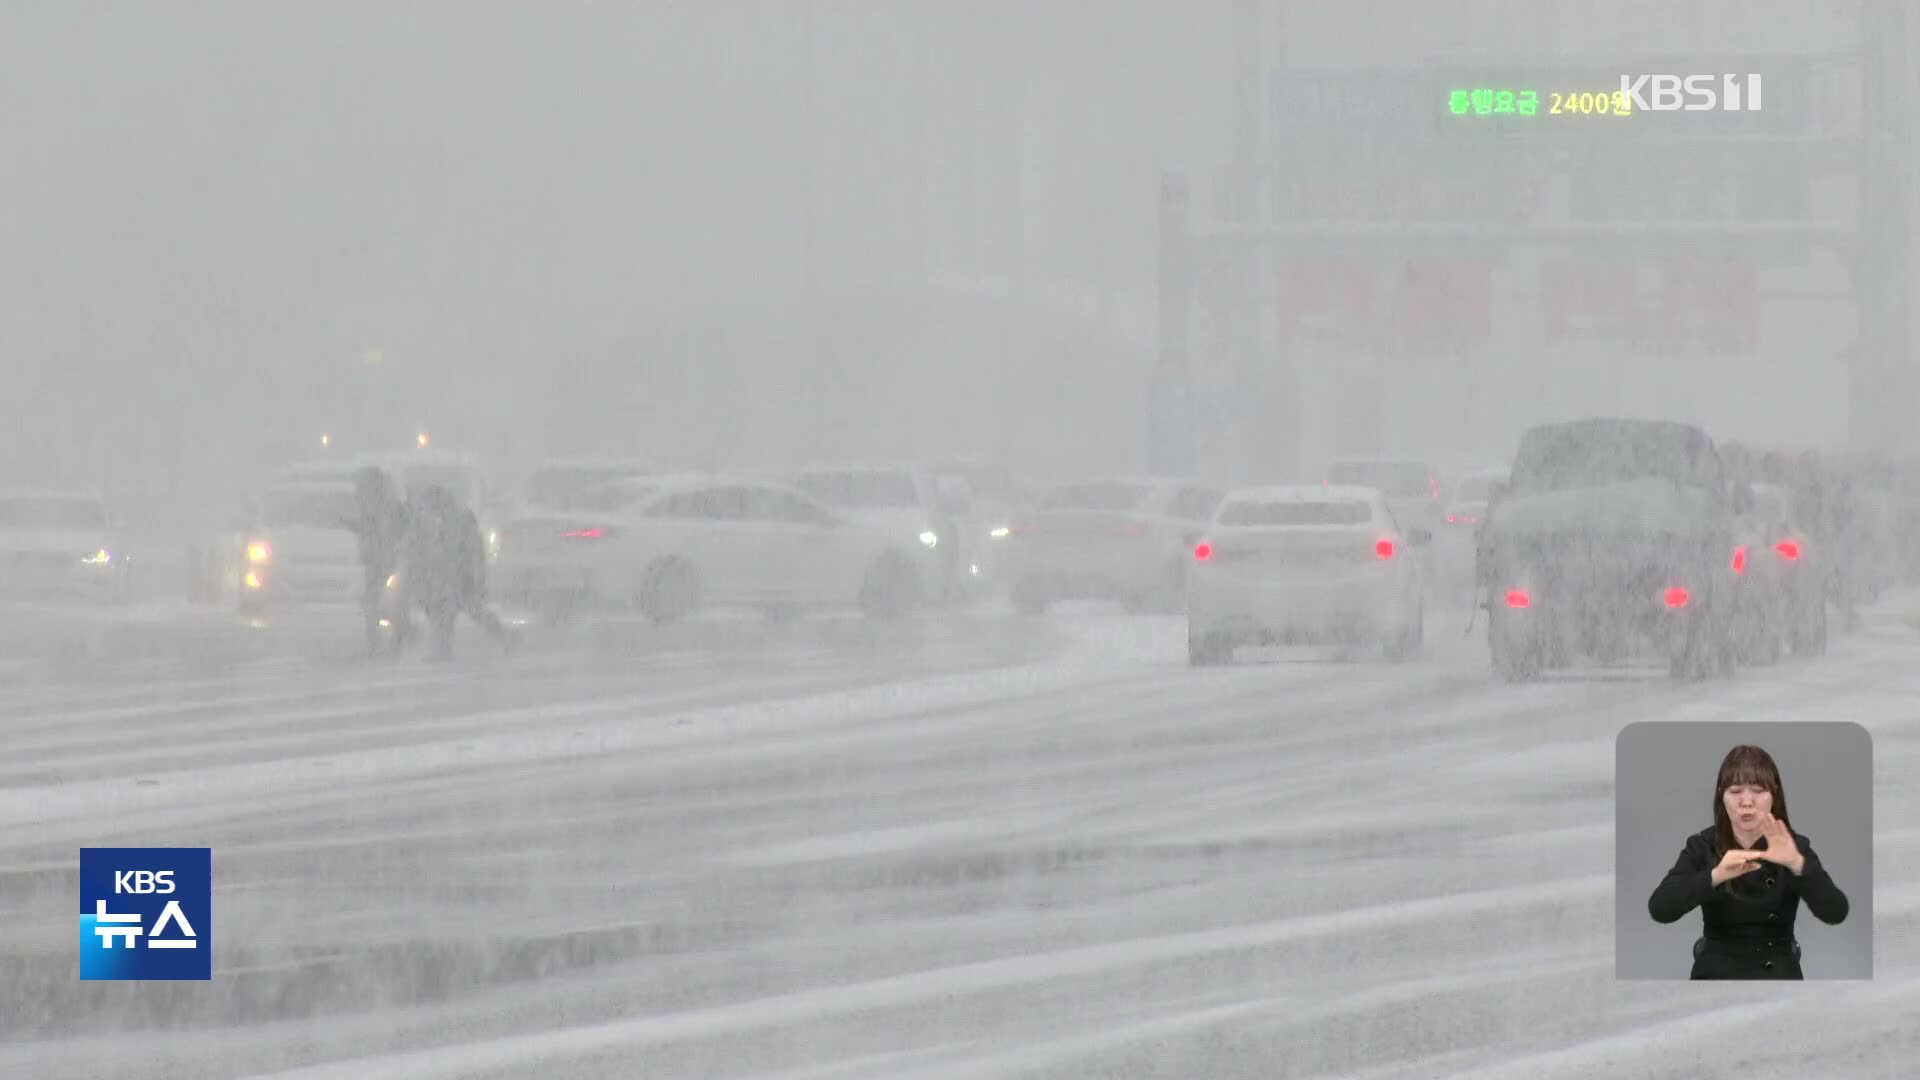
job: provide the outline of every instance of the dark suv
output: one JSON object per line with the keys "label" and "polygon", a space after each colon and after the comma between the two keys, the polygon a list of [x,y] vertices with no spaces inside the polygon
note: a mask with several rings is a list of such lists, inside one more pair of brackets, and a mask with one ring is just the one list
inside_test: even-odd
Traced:
{"label": "dark suv", "polygon": [[1496,672],[1513,681],[1586,658],[1606,663],[1655,655],[1667,661],[1674,677],[1702,677],[1732,670],[1734,511],[1731,486],[1713,441],[1700,429],[1675,422],[1618,419],[1589,419],[1534,427],[1520,441],[1508,483],[1497,486],[1476,546],[1476,575],[1488,610],[1491,659]]}

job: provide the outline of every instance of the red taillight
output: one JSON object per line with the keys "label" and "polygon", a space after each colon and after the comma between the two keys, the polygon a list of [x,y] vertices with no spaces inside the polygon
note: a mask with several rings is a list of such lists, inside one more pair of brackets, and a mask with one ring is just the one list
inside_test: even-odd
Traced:
{"label": "red taillight", "polygon": [[1440,498],[1440,490],[1437,482],[1437,478],[1430,476],[1429,480],[1430,492],[1432,497],[1437,500]]}
{"label": "red taillight", "polygon": [[1455,524],[1459,522],[1456,515],[1449,513],[1446,517],[1447,522],[1450,524]]}
{"label": "red taillight", "polygon": [[1796,561],[1800,556],[1801,552],[1800,545],[1794,540],[1784,540],[1775,545],[1775,551],[1780,558],[1787,561]]}
{"label": "red taillight", "polygon": [[1376,557],[1380,559],[1391,559],[1395,552],[1395,545],[1392,539],[1383,538],[1377,541],[1374,547]]}
{"label": "red taillight", "polygon": [[1147,531],[1145,526],[1138,522],[1128,522],[1122,525],[1121,531],[1123,535],[1130,537],[1142,537]]}
{"label": "red taillight", "polygon": [[1528,593],[1519,589],[1513,589],[1506,592],[1505,601],[1509,608],[1518,609],[1525,609],[1530,607],[1530,597]]}
{"label": "red taillight", "polygon": [[604,532],[599,526],[587,529],[566,531],[561,534],[563,538],[576,539],[600,539],[604,537]]}
{"label": "red taillight", "polygon": [[1747,552],[1745,546],[1737,546],[1734,550],[1731,561],[1732,572],[1737,575],[1744,574],[1747,561]]}
{"label": "red taillight", "polygon": [[1210,544],[1203,542],[1196,545],[1194,549],[1194,556],[1197,561],[1208,561],[1214,552]]}
{"label": "red taillight", "polygon": [[1690,593],[1684,588],[1676,586],[1666,589],[1663,598],[1666,607],[1675,609],[1687,606],[1690,600]]}

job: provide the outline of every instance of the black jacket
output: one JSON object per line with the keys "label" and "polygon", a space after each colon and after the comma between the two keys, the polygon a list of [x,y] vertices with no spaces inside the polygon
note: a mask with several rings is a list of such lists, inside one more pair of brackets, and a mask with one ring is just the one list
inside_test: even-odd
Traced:
{"label": "black jacket", "polygon": [[485,549],[475,516],[448,497],[430,496],[419,501],[411,512],[406,547],[409,593],[420,603],[456,609],[470,605],[485,596]]}
{"label": "black jacket", "polygon": [[358,517],[347,525],[357,535],[359,560],[370,574],[385,575],[398,565],[408,525],[407,510],[403,503],[389,497],[361,503]]}
{"label": "black jacket", "polygon": [[[1849,912],[1849,900],[1829,876],[1805,835],[1792,834],[1805,862],[1800,875],[1769,863],[1758,870],[1716,887],[1711,882],[1711,872],[1717,864],[1712,827],[1690,836],[1674,865],[1649,897],[1649,913],[1657,923],[1672,924],[1696,908],[1701,909],[1704,932],[1696,953],[1693,978],[1801,978],[1794,930],[1795,919],[1802,900],[1815,917],[1828,924],[1840,924]],[[1756,850],[1766,850],[1764,837],[1756,845]]]}

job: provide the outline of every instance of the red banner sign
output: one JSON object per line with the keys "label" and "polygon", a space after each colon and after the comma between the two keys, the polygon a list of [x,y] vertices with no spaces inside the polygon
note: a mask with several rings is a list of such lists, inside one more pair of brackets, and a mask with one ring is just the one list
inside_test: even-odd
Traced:
{"label": "red banner sign", "polygon": [[1278,330],[1283,339],[1298,333],[1303,324],[1331,323],[1335,331],[1345,336],[1360,336],[1365,332],[1373,312],[1377,263],[1369,260],[1353,258],[1287,260],[1275,269],[1279,278],[1276,314]]}
{"label": "red banner sign", "polygon": [[1664,260],[1660,302],[1646,320],[1656,342],[1677,346],[1690,345],[1711,351],[1739,351],[1755,345],[1758,324],[1757,269],[1750,260],[1724,257],[1674,257]]}
{"label": "red banner sign", "polygon": [[[1550,342],[1581,334],[1617,335],[1640,347],[1676,349],[1690,346],[1711,350],[1739,351],[1754,345],[1758,324],[1757,269],[1750,260],[1718,257],[1675,257],[1662,261],[1658,278],[1650,280],[1644,262],[1567,260],[1548,266],[1541,285],[1546,337]],[[1652,302],[1643,301],[1643,282],[1659,284]]]}
{"label": "red banner sign", "polygon": [[1491,333],[1491,281],[1493,265],[1489,260],[1459,259],[1429,259],[1409,261],[1402,267],[1399,282],[1396,329],[1404,337],[1414,341],[1453,345],[1473,345],[1485,342]]}
{"label": "red banner sign", "polygon": [[1548,265],[1542,279],[1542,303],[1547,341],[1552,342],[1583,332],[1633,337],[1638,333],[1641,316],[1638,273],[1635,265],[1623,262],[1566,260]]}

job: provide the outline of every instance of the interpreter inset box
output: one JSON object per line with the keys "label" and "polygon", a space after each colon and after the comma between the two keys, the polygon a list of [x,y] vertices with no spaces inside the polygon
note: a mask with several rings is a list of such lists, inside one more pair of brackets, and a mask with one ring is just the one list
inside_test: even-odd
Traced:
{"label": "interpreter inset box", "polygon": [[1871,979],[1872,973],[1872,747],[1869,732],[1852,722],[1648,722],[1628,724],[1616,740],[1616,976],[1621,979],[1724,980]]}

